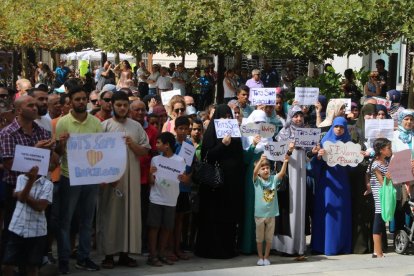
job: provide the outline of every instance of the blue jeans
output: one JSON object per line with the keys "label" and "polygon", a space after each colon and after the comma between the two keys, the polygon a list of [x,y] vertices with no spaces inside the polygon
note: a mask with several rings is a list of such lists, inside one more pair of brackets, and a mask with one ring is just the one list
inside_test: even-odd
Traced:
{"label": "blue jeans", "polygon": [[148,95],[157,95],[157,89],[155,88],[149,88],[148,91]]}
{"label": "blue jeans", "polygon": [[98,189],[98,185],[90,185],[70,186],[69,178],[62,176],[58,185],[56,195],[58,197],[59,207],[59,228],[57,242],[58,240],[58,256],[60,261],[68,261],[71,253],[70,236],[70,226],[73,214],[78,204],[80,208],[79,245],[77,259],[81,261],[89,257],[91,249],[91,243],[92,225],[97,201]]}

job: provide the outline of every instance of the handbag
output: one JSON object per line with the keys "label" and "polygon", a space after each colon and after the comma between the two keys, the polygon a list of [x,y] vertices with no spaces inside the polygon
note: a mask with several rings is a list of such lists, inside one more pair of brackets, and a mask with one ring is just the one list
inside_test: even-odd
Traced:
{"label": "handbag", "polygon": [[382,186],[379,191],[381,208],[381,214],[382,218],[385,222],[389,222],[390,221],[394,218],[394,214],[396,207],[396,190],[393,186],[392,180],[385,177],[384,176],[384,181]]}
{"label": "handbag", "polygon": [[200,161],[195,164],[195,181],[199,182],[200,187],[207,187],[213,190],[222,187],[224,183],[223,171],[218,161],[216,161],[212,164],[208,162],[207,155],[208,157],[208,151],[204,159],[205,160]]}

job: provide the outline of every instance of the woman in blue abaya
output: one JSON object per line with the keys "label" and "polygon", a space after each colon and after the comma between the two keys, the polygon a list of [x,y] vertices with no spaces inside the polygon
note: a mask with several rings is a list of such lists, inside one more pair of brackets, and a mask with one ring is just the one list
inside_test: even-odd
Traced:
{"label": "woman in blue abaya", "polygon": [[[312,165],[316,178],[314,206],[314,212],[312,224],[312,235],[311,246],[313,251],[327,255],[348,254],[352,252],[352,232],[351,209],[351,189],[348,174],[350,167],[337,165],[333,167],[328,166],[322,157],[325,152],[322,148],[317,155],[319,156],[313,158]],[[326,141],[335,143],[339,141],[345,143],[352,140],[348,132],[346,119],[342,117],[337,117],[333,122],[332,126],[321,141],[321,148]]]}

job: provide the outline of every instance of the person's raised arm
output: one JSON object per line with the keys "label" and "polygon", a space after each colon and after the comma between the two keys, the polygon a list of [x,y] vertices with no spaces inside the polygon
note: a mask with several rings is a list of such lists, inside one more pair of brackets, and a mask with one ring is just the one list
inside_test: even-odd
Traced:
{"label": "person's raised arm", "polygon": [[265,160],[267,159],[265,155],[263,154],[262,154],[260,159],[257,162],[254,168],[253,173],[253,182],[255,182],[257,178],[259,171],[261,167],[261,163]]}
{"label": "person's raised arm", "polygon": [[290,156],[286,154],[283,163],[282,167],[278,174],[276,176],[277,179],[281,179],[285,176],[287,168],[288,163]]}

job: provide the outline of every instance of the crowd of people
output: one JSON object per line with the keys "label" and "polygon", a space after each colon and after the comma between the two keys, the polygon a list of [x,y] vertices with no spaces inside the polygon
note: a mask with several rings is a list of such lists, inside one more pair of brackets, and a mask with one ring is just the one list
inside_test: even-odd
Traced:
{"label": "crowd of people", "polygon": [[[320,95],[315,106],[302,106],[295,102],[290,105],[285,101],[284,92],[292,90],[294,77],[292,62],[279,74],[267,64],[262,71],[254,68],[249,79],[246,72],[227,70],[223,80],[225,104],[213,104],[217,74],[212,66],[205,70],[194,68],[191,78],[182,64],[168,68],[153,65],[150,73],[142,61],[134,71],[126,60],[114,68],[108,60],[90,83],[72,76],[63,61],[53,75],[44,64],[36,74],[35,87],[30,80],[18,79],[15,90],[0,86],[0,139],[1,173],[0,198],[2,230],[0,253],[4,275],[12,275],[15,268],[35,276],[43,263],[56,263],[61,274],[70,273],[70,258],[76,259],[75,268],[92,271],[120,266],[135,267],[139,265],[131,254],[148,253],[147,264],[153,266],[171,265],[180,260],[190,260],[189,250],[199,257],[218,259],[232,258],[240,254],[258,254],[257,265],[271,265],[271,249],[304,262],[307,254],[371,254],[375,258],[381,258],[387,249],[387,235],[378,194],[384,177],[393,178],[386,170],[392,153],[407,149],[413,150],[414,111],[401,107],[401,92],[387,89],[387,80],[381,60],[382,71],[374,72],[362,92],[355,83],[352,69],[347,70],[342,88],[346,97],[352,99],[351,113],[345,114],[345,105]],[[126,171],[118,182],[71,186],[66,142],[72,134],[122,132],[127,149]],[[239,124],[271,123],[277,129],[272,137],[217,137],[214,120],[236,118]],[[48,176],[40,176],[36,166],[25,173],[14,171],[12,167],[17,145],[49,149],[51,154]],[[360,143],[364,160],[355,168],[337,165],[329,167],[322,157],[326,154],[324,142]],[[397,190],[397,207],[388,231],[394,233],[410,223],[406,214],[406,201],[414,198],[412,182],[394,186]],[[365,124],[366,120],[392,118],[395,123],[394,137],[390,140],[383,138],[372,140],[365,138]],[[275,105],[250,106],[249,91],[255,87],[279,87]],[[220,167],[222,185],[216,188],[199,183],[197,167],[206,162]],[[316,146],[307,149],[294,144],[297,128],[321,128],[322,138]],[[157,165],[167,158],[186,168],[175,181],[161,178],[157,173]],[[267,142],[286,141],[289,145],[284,161],[272,162],[263,155]],[[195,147],[193,164],[187,164],[179,154],[183,145]],[[180,89],[180,93],[163,106],[161,94],[172,89]],[[90,252],[95,249],[104,257],[99,265],[90,259]],[[374,96],[382,96],[392,102],[389,108],[378,104]],[[311,245],[306,244],[306,235],[311,235]],[[56,241],[57,253],[51,249]]]}

